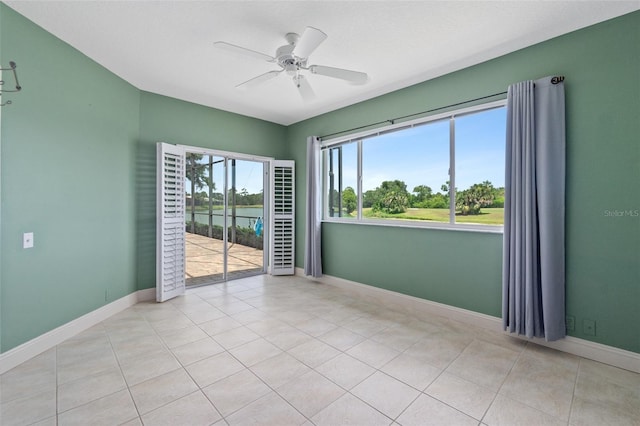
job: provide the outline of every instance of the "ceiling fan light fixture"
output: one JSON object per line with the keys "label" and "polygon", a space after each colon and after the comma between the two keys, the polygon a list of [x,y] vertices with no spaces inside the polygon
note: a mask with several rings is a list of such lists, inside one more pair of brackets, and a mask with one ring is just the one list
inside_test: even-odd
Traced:
{"label": "ceiling fan light fixture", "polygon": [[284,68],[285,72],[289,75],[294,76],[298,73],[299,69],[299,68],[297,65],[293,64],[287,64]]}

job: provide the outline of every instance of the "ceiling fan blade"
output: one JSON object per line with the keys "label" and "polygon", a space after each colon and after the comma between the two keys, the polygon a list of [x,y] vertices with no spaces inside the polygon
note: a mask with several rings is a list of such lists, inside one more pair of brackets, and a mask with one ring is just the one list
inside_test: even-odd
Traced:
{"label": "ceiling fan blade", "polygon": [[308,58],[313,51],[327,38],[327,34],[315,28],[311,27],[306,27],[306,28],[299,40],[297,42],[292,52],[293,55],[302,58]]}
{"label": "ceiling fan blade", "polygon": [[316,96],[307,79],[300,75],[293,78],[294,83],[298,89],[301,96],[304,101],[308,101],[315,100]]}
{"label": "ceiling fan blade", "polygon": [[338,68],[331,67],[318,65],[313,65],[309,67],[309,71],[314,74],[322,75],[347,81],[353,84],[365,84],[368,80],[368,76],[366,73]]}
{"label": "ceiling fan blade", "polygon": [[219,42],[214,42],[214,46],[218,48],[226,51],[251,57],[269,62],[273,62],[276,60],[273,57],[256,51],[221,41],[217,41]]}
{"label": "ceiling fan blade", "polygon": [[242,88],[244,89],[254,87],[274,78],[278,76],[283,70],[277,71],[271,71],[260,75],[244,82],[236,86],[236,88]]}

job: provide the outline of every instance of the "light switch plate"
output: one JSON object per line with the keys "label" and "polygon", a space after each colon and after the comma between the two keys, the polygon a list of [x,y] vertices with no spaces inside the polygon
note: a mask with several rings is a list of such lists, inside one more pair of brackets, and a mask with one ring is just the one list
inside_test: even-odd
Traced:
{"label": "light switch plate", "polygon": [[23,247],[24,249],[31,248],[34,246],[34,236],[33,232],[28,232],[30,233],[24,233],[23,236]]}

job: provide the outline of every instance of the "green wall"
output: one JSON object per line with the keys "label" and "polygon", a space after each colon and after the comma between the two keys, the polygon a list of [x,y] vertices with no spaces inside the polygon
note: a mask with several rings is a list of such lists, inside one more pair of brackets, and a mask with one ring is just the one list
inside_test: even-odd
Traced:
{"label": "green wall", "polygon": [[[11,97],[13,105],[2,108],[0,180],[1,227],[0,232],[0,352],[4,352],[117,299],[139,290],[155,286],[155,142],[162,141],[274,157],[286,155],[286,127],[141,91],[117,77],[79,52],[0,3],[0,64],[16,61],[23,91]],[[35,248],[22,250],[22,232],[34,232]]]}
{"label": "green wall", "polygon": [[[1,245],[2,237],[2,190],[2,154],[1,156],[2,148],[2,107],[0,107],[0,354],[2,351],[2,281],[2,260],[1,251],[2,243]],[[4,11],[4,7],[0,4],[0,67],[2,67],[2,30],[1,32]],[[0,103],[4,102],[0,95]]]}
{"label": "green wall", "polygon": [[161,141],[169,143],[195,146],[276,158],[285,158],[287,152],[286,137],[286,127],[276,124],[202,106],[142,91],[141,105],[140,138],[137,149],[138,153],[137,198],[138,208],[137,220],[138,226],[138,289],[155,287],[155,178],[156,142]]}
{"label": "green wall", "polygon": [[[566,75],[567,164],[566,193],[567,266],[566,279],[567,315],[575,316],[576,328],[570,335],[640,353],[640,218],[636,216],[611,217],[606,211],[638,211],[640,207],[640,141],[640,119],[640,12],[636,12],[504,56],[454,73],[292,125],[289,129],[290,156],[297,161],[297,266],[303,266],[304,229],[305,139],[308,135],[323,135],[504,91],[510,83],[557,74]],[[326,223],[323,227],[323,269],[327,274],[495,316],[501,316],[501,266],[502,236],[498,234]],[[582,331],[583,319],[596,320],[596,336],[587,336]]]}
{"label": "green wall", "polygon": [[[135,146],[139,122],[139,91],[5,6],[0,4],[2,43],[0,63],[16,62],[22,91],[11,95],[13,105],[2,107],[1,197],[2,211],[1,250],[1,320],[2,352],[136,290],[135,275],[135,239],[133,178]],[[23,232],[34,232],[35,248],[22,250]]]}

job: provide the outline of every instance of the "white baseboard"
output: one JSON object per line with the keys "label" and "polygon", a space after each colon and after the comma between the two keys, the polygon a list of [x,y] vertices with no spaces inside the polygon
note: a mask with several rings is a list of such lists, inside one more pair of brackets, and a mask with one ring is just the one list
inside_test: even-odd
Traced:
{"label": "white baseboard", "polygon": [[[550,342],[536,338],[532,339],[507,333],[502,330],[502,320],[499,318],[399,293],[328,275],[318,278],[306,277],[311,280],[336,287],[364,299],[387,306],[391,309],[407,312],[418,316],[426,314],[443,316],[447,318],[481,327],[498,333],[507,334],[544,346],[628,370],[640,373],[640,354],[570,336],[558,341]],[[97,309],[27,342],[0,355],[0,374],[5,372],[127,308],[140,302],[155,300],[155,289],[151,288],[138,291]],[[296,268],[296,275],[305,276],[302,268]]]}
{"label": "white baseboard", "polygon": [[49,349],[108,318],[117,313],[139,302],[153,300],[155,299],[155,289],[151,288],[137,291],[110,303],[71,321],[63,325],[43,334],[8,351],[0,354],[0,374],[5,372]]}
{"label": "white baseboard", "polygon": [[[418,316],[426,314],[443,316],[447,318],[477,326],[551,348],[635,372],[640,373],[640,354],[574,337],[568,336],[558,341],[548,342],[543,339],[537,338],[531,339],[505,332],[502,328],[502,319],[472,311],[403,294],[328,275],[318,278],[307,277],[308,279],[339,288],[349,293],[370,301],[387,306],[391,309],[410,313]],[[296,275],[304,277],[304,271],[300,268],[296,268]]]}
{"label": "white baseboard", "polygon": [[136,292],[137,296],[137,301],[136,303],[144,302],[153,301],[156,299],[156,288],[150,288],[146,289],[140,290]]}

